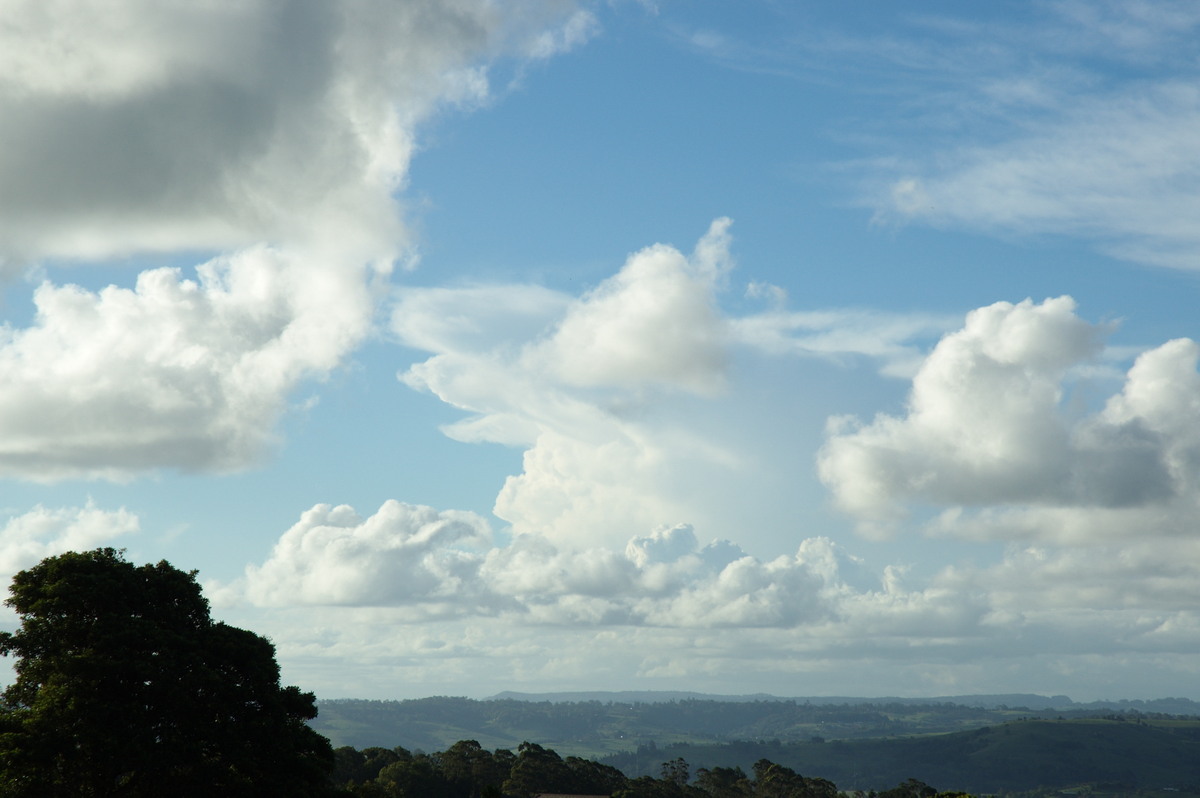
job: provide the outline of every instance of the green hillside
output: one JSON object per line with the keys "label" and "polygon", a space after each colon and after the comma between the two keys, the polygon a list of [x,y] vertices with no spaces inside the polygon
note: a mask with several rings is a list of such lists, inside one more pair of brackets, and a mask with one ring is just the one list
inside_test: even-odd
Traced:
{"label": "green hillside", "polygon": [[1103,785],[1102,794],[1117,795],[1172,787],[1160,795],[1200,795],[1200,718],[1136,712],[1041,711],[1007,707],[970,707],[953,704],[867,704],[817,705],[778,700],[730,702],[691,699],[658,703],[487,701],[445,697],[405,701],[323,701],[314,727],[337,746],[403,748],[431,752],[445,750],[460,740],[476,740],[486,749],[514,749],[527,740],[568,755],[599,759],[633,776],[659,774],[661,763],[683,757],[693,769],[738,766],[749,772],[756,761],[767,758],[806,775],[829,779],[844,789],[884,789],[913,777],[938,786],[985,794]]}
{"label": "green hillside", "polygon": [[1135,790],[1174,788],[1163,795],[1200,793],[1200,720],[1093,720],[1025,720],[964,732],[896,738],[790,743],[737,743],[714,745],[643,746],[638,752],[610,757],[601,761],[631,773],[653,773],[659,762],[682,756],[695,768],[720,766],[749,768],[758,759],[767,758],[804,774],[829,779],[844,789],[881,789],[912,777],[933,784],[979,793],[1006,793],[1083,785],[1104,785],[1111,794],[1127,794]]}
{"label": "green hillside", "polygon": [[[1112,710],[1052,708],[1033,710],[1014,702],[1026,697],[1036,704],[1037,697],[1006,696],[1013,704],[999,702],[993,696],[961,697],[960,702],[846,699],[837,705],[828,700],[782,699],[726,701],[694,698],[651,701],[592,700],[568,702],[438,697],[401,701],[336,700],[318,702],[319,716],[311,725],[336,745],[402,747],[412,750],[439,751],[459,740],[473,739],[490,748],[514,748],[525,740],[547,746],[568,755],[596,757],[635,749],[639,743],[716,743],[750,740],[806,741],[818,736],[828,741],[916,735],[969,730],[1022,718],[1069,719],[1113,715]],[[1168,716],[1144,711],[1121,713],[1122,717],[1148,718]]]}

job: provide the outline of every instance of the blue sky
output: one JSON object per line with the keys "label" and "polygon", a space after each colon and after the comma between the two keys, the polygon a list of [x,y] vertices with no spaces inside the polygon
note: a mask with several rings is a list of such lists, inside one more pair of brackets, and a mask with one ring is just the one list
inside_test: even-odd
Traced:
{"label": "blue sky", "polygon": [[68,0],[12,5],[0,30],[0,248],[6,326],[0,341],[0,567],[11,574],[61,550],[109,545],[199,571],[218,616],[271,637],[288,680],[325,697],[484,696],[501,690],[660,689],[791,695],[940,695],[979,692],[1065,693],[1075,698],[1197,696],[1200,410],[1195,303],[1200,255],[1196,11],[1187,3],[1027,3],[523,2],[122,4],[121,10]]}

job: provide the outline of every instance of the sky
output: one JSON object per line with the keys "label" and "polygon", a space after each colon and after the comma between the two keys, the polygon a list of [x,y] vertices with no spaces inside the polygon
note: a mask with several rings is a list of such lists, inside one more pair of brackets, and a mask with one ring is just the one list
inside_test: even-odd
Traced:
{"label": "sky", "polygon": [[217,618],[271,638],[286,680],[323,698],[485,697],[503,690],[690,690],[726,694],[921,696],[1030,692],[1084,699],[1200,697],[1200,320],[1200,8],[1189,2],[845,2],[565,0],[240,0],[236,2],[7,0],[0,8],[0,571],[7,577],[55,553],[113,545],[133,560],[196,569]]}

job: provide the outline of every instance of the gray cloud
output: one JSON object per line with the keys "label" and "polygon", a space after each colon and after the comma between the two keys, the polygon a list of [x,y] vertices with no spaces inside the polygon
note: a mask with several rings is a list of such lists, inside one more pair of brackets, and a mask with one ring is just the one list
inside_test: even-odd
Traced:
{"label": "gray cloud", "polygon": [[[98,257],[140,250],[223,249],[259,242],[306,241],[315,222],[328,231],[335,221],[341,236],[361,235],[386,252],[400,240],[399,216],[390,194],[402,183],[415,143],[415,126],[443,103],[477,103],[487,96],[486,61],[502,53],[545,57],[547,34],[565,47],[586,37],[586,17],[570,23],[570,3],[524,2],[501,18],[485,3],[398,2],[359,0],[335,4],[256,0],[235,4],[129,2],[102,10],[83,0],[57,0],[49,3],[18,3],[0,34],[0,250],[15,259],[44,256]],[[575,33],[546,34],[564,20]]]}
{"label": "gray cloud", "polygon": [[489,2],[353,0],[333,4],[295,0],[202,4],[137,0],[103,8],[85,0],[18,1],[8,7],[0,31],[0,270],[17,270],[37,262],[106,259],[134,253],[224,252],[190,270],[167,268],[145,270],[133,289],[111,286],[99,292],[46,281],[35,292],[36,317],[28,328],[0,330],[0,476],[46,481],[72,477],[123,479],[160,468],[228,472],[257,464],[271,450],[276,422],[299,382],[329,375],[368,333],[395,259],[412,251],[395,194],[403,185],[421,124],[442,107],[483,103],[489,96],[488,67],[500,58],[541,59],[585,40],[595,22],[569,2],[529,0],[498,14]]}

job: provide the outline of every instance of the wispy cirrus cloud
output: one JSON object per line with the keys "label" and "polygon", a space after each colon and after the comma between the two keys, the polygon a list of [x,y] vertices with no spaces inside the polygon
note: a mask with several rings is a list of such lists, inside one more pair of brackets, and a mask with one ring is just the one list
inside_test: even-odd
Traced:
{"label": "wispy cirrus cloud", "polygon": [[[924,143],[895,142],[896,161],[868,170],[868,202],[886,222],[913,222],[1008,235],[1056,234],[1084,238],[1109,255],[1145,264],[1191,270],[1200,268],[1200,244],[1190,220],[1195,217],[1200,161],[1189,141],[1200,118],[1200,96],[1194,88],[1198,14],[1186,4],[1100,3],[1051,3],[1037,21],[980,26],[925,23],[925,49],[959,60],[959,64],[899,64],[914,81],[907,90],[927,86],[929,94],[904,101],[909,126],[927,131]],[[1110,67],[1102,71],[1088,69],[1086,57]],[[958,59],[952,53],[981,50],[975,57]]]}
{"label": "wispy cirrus cloud", "polygon": [[1190,221],[1196,217],[1200,159],[1191,143],[1200,115],[1196,80],[1200,15],[1189,3],[1091,2],[1064,0],[993,13],[951,14],[901,10],[872,32],[846,30],[788,9],[776,10],[781,24],[764,32],[684,35],[683,40],[720,63],[739,69],[771,72],[835,87],[843,93],[844,113],[825,120],[830,137],[865,151],[861,159],[828,166],[840,176],[858,177],[856,202],[874,210],[877,223],[918,224],[1007,236],[1060,235],[1083,239],[1107,255],[1139,263],[1188,270],[1200,269],[1200,242]]}

